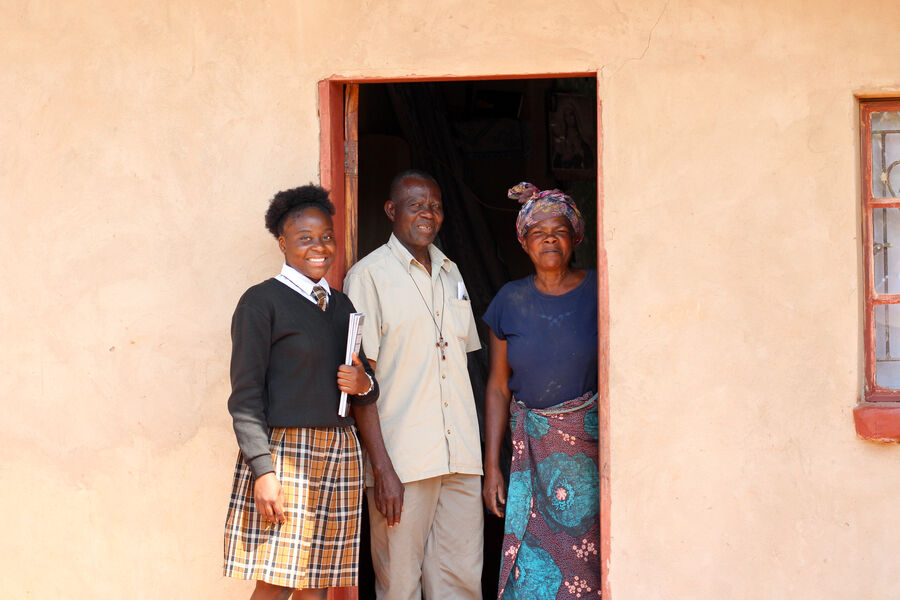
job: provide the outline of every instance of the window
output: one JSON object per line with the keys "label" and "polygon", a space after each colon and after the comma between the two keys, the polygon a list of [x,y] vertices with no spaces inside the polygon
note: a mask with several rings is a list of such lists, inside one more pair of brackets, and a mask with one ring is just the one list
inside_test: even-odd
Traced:
{"label": "window", "polygon": [[865,347],[866,351],[866,397],[868,401],[900,401],[900,100],[863,102],[861,106],[864,246],[866,305]]}
{"label": "window", "polygon": [[863,242],[865,306],[864,346],[865,350],[865,396],[853,411],[857,435],[864,439],[887,442],[900,442],[900,99],[861,101],[860,116],[863,222]]}

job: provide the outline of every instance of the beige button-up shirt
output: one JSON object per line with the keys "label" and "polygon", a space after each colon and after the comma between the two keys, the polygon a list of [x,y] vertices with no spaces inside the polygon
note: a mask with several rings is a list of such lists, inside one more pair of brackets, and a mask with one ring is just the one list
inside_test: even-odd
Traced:
{"label": "beige button-up shirt", "polygon": [[[376,374],[380,387],[378,409],[384,441],[395,470],[401,482],[410,482],[451,473],[482,474],[480,438],[473,394],[467,371],[466,353],[481,348],[469,299],[460,298],[462,277],[456,265],[433,245],[429,247],[432,269],[431,276],[392,233],[388,242],[368,255],[351,268],[346,277],[343,288],[358,311],[365,313],[362,344],[368,357],[376,361]],[[374,485],[371,464],[366,460],[366,485]],[[441,334],[446,344],[443,359],[438,344]]]}

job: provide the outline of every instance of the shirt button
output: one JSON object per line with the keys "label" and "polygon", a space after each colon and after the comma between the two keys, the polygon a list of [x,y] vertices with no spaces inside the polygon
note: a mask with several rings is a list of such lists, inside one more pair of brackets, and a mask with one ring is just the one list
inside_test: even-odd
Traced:
{"label": "shirt button", "polygon": [[446,403],[445,401],[443,404],[444,407],[447,407],[448,405],[447,401]]}
{"label": "shirt button", "polygon": [[451,434],[451,430],[449,428],[447,431],[448,436],[449,435]]}
{"label": "shirt button", "polygon": [[444,374],[441,375],[442,379],[446,379],[446,375]]}
{"label": "shirt button", "polygon": [[440,312],[438,311],[435,312],[436,316],[440,316]]}

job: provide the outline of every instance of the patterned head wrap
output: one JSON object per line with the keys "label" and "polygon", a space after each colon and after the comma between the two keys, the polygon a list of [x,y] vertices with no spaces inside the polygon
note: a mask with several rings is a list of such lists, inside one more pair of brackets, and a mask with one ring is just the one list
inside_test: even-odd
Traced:
{"label": "patterned head wrap", "polygon": [[524,238],[530,228],[543,219],[559,216],[565,216],[571,224],[574,236],[574,242],[576,246],[583,240],[585,227],[584,219],[570,196],[557,189],[542,191],[532,184],[527,182],[522,182],[509,189],[508,197],[516,200],[523,205],[519,212],[516,223],[517,236],[520,243],[524,246]]}

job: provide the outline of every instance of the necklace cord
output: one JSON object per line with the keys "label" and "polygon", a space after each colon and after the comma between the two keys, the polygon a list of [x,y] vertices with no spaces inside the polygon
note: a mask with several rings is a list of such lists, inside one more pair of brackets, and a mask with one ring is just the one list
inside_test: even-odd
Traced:
{"label": "necklace cord", "polygon": [[429,314],[438,334],[438,339],[437,346],[440,348],[442,359],[445,359],[444,347],[446,343],[444,341],[442,330],[445,311],[445,301],[446,297],[440,267],[438,267],[438,279],[441,286],[441,294],[442,302],[440,318],[440,323],[439,325],[432,311],[435,305],[433,284],[431,289],[432,301],[431,307],[429,307],[421,290],[410,272],[406,271]]}

